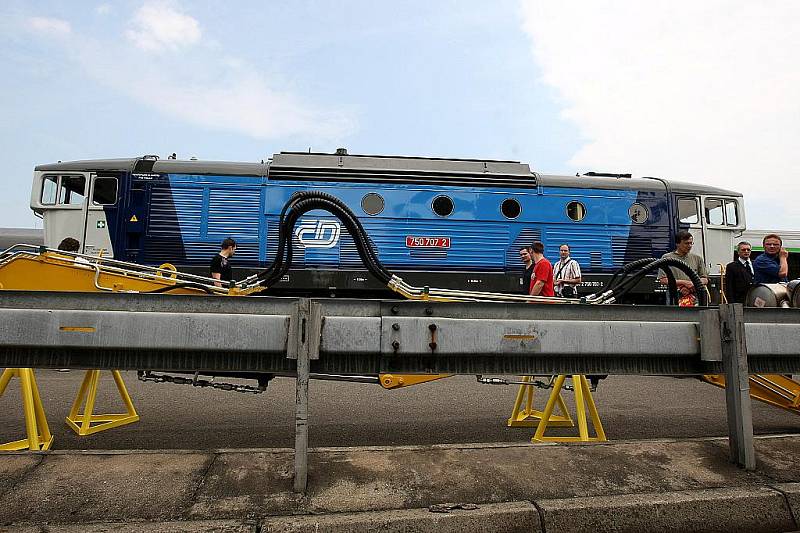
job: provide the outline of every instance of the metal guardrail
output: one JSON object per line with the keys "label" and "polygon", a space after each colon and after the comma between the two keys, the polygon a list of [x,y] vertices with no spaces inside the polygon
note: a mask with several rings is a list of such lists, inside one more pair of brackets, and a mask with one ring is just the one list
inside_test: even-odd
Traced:
{"label": "metal guardrail", "polygon": [[309,373],[334,374],[421,373],[544,375],[563,374],[655,374],[659,375],[726,374],[729,427],[733,460],[747,468],[754,468],[748,373],[800,373],[800,309],[743,309],[739,304],[710,309],[636,306],[527,305],[495,303],[446,303],[253,297],[231,298],[173,295],[42,293],[4,291],[0,300],[0,366],[191,371],[241,371],[297,375],[296,489],[305,489]]}

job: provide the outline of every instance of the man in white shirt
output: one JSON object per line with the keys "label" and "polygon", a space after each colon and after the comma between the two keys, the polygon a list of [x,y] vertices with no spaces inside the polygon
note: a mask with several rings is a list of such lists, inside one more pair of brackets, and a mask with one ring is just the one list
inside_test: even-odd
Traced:
{"label": "man in white shirt", "polygon": [[556,295],[567,298],[573,298],[577,297],[577,287],[581,282],[581,272],[579,263],[570,256],[570,248],[568,244],[562,244],[559,251],[560,257],[559,261],[553,265],[555,290]]}

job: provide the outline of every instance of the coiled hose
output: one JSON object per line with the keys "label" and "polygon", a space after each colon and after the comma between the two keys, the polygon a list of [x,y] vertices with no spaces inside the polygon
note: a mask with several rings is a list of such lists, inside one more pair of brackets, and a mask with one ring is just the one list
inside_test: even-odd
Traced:
{"label": "coiled hose", "polygon": [[[648,274],[659,269],[663,269],[668,280],[668,289],[673,297],[673,301],[677,301],[677,283],[670,267],[674,267],[686,274],[694,286],[700,305],[704,306],[708,304],[707,294],[697,273],[687,264],[679,259],[671,258],[663,258],[659,259],[649,259],[636,261],[625,266],[636,265],[628,269],[624,267],[617,272],[623,271],[621,281],[616,283],[616,273],[601,292],[587,297],[588,303],[595,303],[592,297],[605,303],[612,303],[608,300],[618,301],[629,292]],[[641,269],[637,272],[630,274],[637,266]]]}
{"label": "coiled hose", "polygon": [[299,217],[310,211],[319,209],[327,211],[338,218],[343,224],[353,240],[360,258],[370,273],[383,283],[388,283],[393,276],[380,262],[372,244],[359,220],[341,200],[329,194],[317,191],[306,191],[293,194],[280,213],[279,239],[278,247],[275,258],[270,266],[256,277],[262,286],[268,287],[278,281],[289,270],[292,260],[292,231]]}

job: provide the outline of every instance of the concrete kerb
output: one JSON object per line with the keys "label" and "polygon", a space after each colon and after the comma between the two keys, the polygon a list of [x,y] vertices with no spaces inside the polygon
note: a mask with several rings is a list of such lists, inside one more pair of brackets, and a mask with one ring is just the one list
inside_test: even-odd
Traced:
{"label": "concrete kerb", "polygon": [[0,526],[0,533],[50,533],[54,531],[61,533],[193,533],[257,533],[260,529],[260,524],[256,521],[216,520],[199,520],[195,521],[134,522],[112,522],[96,523],[31,525],[7,527]]}
{"label": "concrete kerb", "polygon": [[472,510],[454,509],[444,512],[433,512],[429,509],[410,509],[353,513],[340,513],[269,518],[262,521],[260,532],[265,533],[315,533],[319,531],[334,531],[338,533],[354,533],[368,531],[379,531],[383,533],[460,533],[466,531],[480,533],[496,532],[521,533],[534,533],[542,531],[539,515],[535,507],[530,502],[507,502],[481,505]]}
{"label": "concrete kerb", "polygon": [[[616,531],[658,530],[735,531],[773,531],[797,529],[796,517],[800,516],[800,476],[794,467],[800,452],[800,437],[795,435],[755,438],[760,461],[757,473],[747,473],[728,463],[724,439],[708,439],[619,442],[596,445],[498,445],[492,444],[312,449],[316,472],[313,488],[305,498],[291,492],[291,451],[287,449],[119,452],[55,452],[5,455],[0,467],[14,482],[1,496],[0,522],[26,529],[5,528],[9,531],[43,531],[52,524],[65,531],[165,531],[180,530],[245,531],[260,520],[260,531],[371,530],[445,533],[449,531],[567,531],[593,529]],[[449,501],[475,503],[476,509],[455,509],[446,514],[429,512],[429,505]],[[44,497],[46,506],[36,504]]]}
{"label": "concrete kerb", "polygon": [[734,487],[660,493],[631,494],[600,497],[543,500],[535,502],[542,512],[545,526],[543,531],[576,532],[589,530],[623,532],[658,531],[691,531],[760,532],[787,531],[796,529],[794,518],[785,498],[780,492],[766,487]]}
{"label": "concrete kerb", "polygon": [[[388,533],[401,533],[519,532],[532,533],[585,531],[589,530],[623,532],[658,531],[718,531],[751,533],[794,530],[797,526],[782,493],[767,487],[736,487],[673,492],[543,500],[535,502],[509,502],[480,505],[473,509],[453,509],[446,512],[432,512],[429,508],[347,513],[315,514],[269,517],[260,521],[222,520],[197,520],[183,521],[28,525],[0,528],[0,533],[43,533],[53,528],[68,533],[86,532],[91,533],[111,532],[126,533],[136,531],[150,532],[209,531],[224,533],[313,533],[326,530],[341,533],[376,531]],[[781,485],[796,505],[800,502],[800,483]]]}
{"label": "concrete kerb", "polygon": [[770,486],[775,490],[781,493],[784,497],[791,511],[795,524],[795,529],[800,528],[800,483],[781,483]]}

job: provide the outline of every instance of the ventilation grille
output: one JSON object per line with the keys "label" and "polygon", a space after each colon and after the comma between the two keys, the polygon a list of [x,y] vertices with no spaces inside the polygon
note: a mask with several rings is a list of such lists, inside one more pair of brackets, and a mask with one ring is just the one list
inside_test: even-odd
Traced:
{"label": "ventilation grille", "polygon": [[541,230],[537,228],[524,228],[513,242],[506,252],[506,269],[511,272],[524,272],[524,265],[519,258],[519,249],[524,246],[529,246],[535,241],[541,240]]}
{"label": "ventilation grille", "polygon": [[649,238],[637,236],[614,236],[611,243],[613,258],[615,264],[625,263],[652,256],[651,241]]}
{"label": "ventilation grille", "polygon": [[410,257],[417,259],[429,260],[434,259],[438,260],[446,259],[448,254],[446,249],[409,249]]}
{"label": "ventilation grille", "polygon": [[534,174],[522,176],[516,175],[480,173],[429,172],[394,170],[333,168],[327,167],[318,168],[312,167],[279,167],[272,164],[269,169],[268,178],[273,181],[316,181],[368,183],[372,182],[383,183],[406,183],[430,185],[459,186],[480,186],[526,188],[536,188],[538,183]]}
{"label": "ventilation grille", "polygon": [[203,189],[197,189],[159,187],[153,187],[151,195],[151,203],[149,216],[148,231],[149,235],[169,235],[199,238],[201,230],[203,199]]}
{"label": "ventilation grille", "polygon": [[[268,262],[272,262],[276,256],[279,237],[279,225],[278,221],[268,222],[268,228],[267,247],[266,254]],[[293,234],[292,237],[292,266],[295,268],[301,267],[305,265],[305,249]]]}
{"label": "ventilation grille", "polygon": [[259,231],[260,205],[259,190],[243,189],[226,188],[209,190],[208,236],[217,236],[239,238],[258,239]]}
{"label": "ventilation grille", "polygon": [[[146,240],[140,259],[143,263],[154,264],[159,264],[167,262],[183,265],[209,265],[212,259],[220,250],[219,243],[199,242],[183,242],[179,239],[153,238]],[[237,243],[236,253],[232,261],[232,266],[258,266],[258,243]]]}

